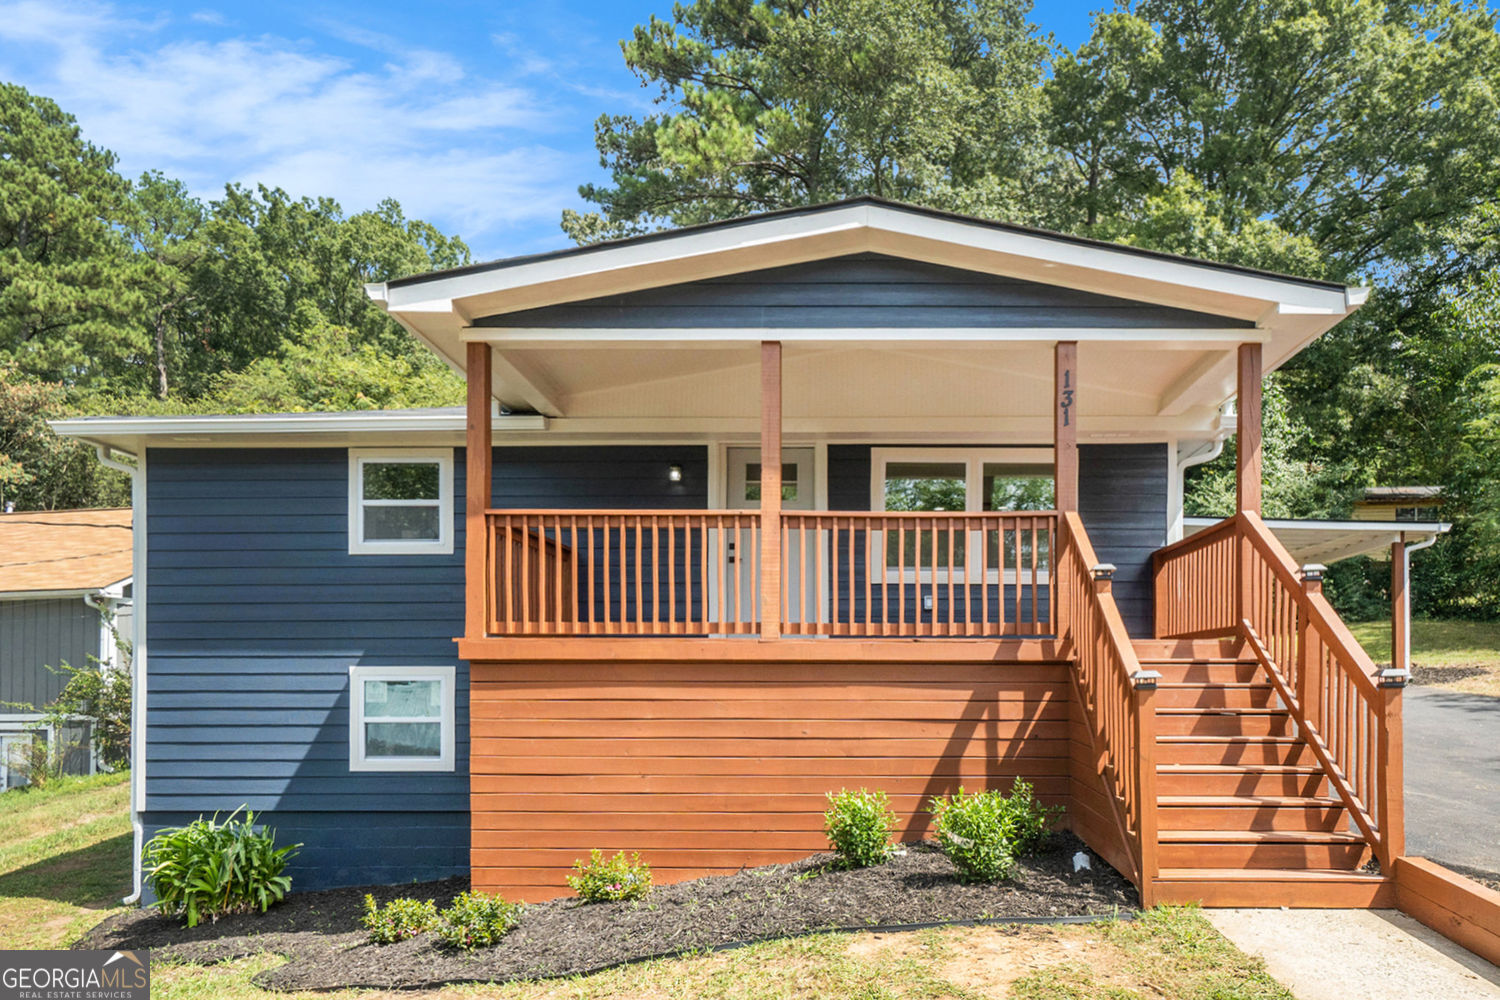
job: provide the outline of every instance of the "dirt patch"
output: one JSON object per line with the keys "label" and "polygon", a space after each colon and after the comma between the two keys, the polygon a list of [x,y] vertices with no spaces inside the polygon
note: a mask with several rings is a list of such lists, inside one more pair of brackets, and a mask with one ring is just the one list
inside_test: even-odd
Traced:
{"label": "dirt patch", "polygon": [[1074,873],[1071,859],[1084,845],[1071,835],[1060,834],[1046,853],[1021,860],[1015,879],[996,885],[964,885],[956,880],[951,865],[931,843],[913,844],[888,864],[852,871],[834,869],[831,855],[659,887],[643,903],[585,904],[572,897],[527,906],[520,925],[496,947],[470,956],[445,951],[430,934],[387,947],[367,944],[357,924],[365,891],[384,901],[401,895],[435,899],[441,906],[465,887],[462,880],[296,894],[266,914],[231,917],[190,930],[153,913],[137,911],[106,920],[76,945],[87,949],[152,948],[160,958],[209,964],[271,950],[291,960],[254,977],[257,985],[278,990],[316,990],[342,988],[409,989],[465,982],[497,982],[578,974],[649,957],[688,952],[736,942],[783,937],[827,929],[982,919],[1109,915],[1138,905],[1133,887],[1095,855],[1092,868]]}
{"label": "dirt patch", "polygon": [[1493,665],[1477,664],[1457,664],[1438,666],[1430,666],[1414,662],[1411,667],[1412,683],[1424,685],[1443,685],[1478,677],[1495,672]]}

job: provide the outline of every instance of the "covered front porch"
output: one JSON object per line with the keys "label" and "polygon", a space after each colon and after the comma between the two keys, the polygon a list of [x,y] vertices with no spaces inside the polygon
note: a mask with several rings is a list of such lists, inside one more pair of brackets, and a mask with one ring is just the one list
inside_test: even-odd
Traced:
{"label": "covered front porch", "polygon": [[[495,374],[515,367],[502,334],[472,334],[466,352],[469,392],[467,471],[468,642],[538,637],[1015,639],[1057,637],[1065,516],[1093,509],[1131,543],[1120,559],[1133,561],[1147,602],[1150,553],[1169,541],[1174,419],[1145,411],[1160,401],[1160,385],[1205,362],[1173,337],[1167,350],[1149,338],[1008,342],[990,353],[968,348],[969,374],[949,376],[995,384],[994,419],[942,415],[952,400],[940,395],[914,395],[884,376],[887,350],[874,343],[843,353],[844,380],[884,399],[899,424],[840,432],[838,417],[800,415],[813,407],[788,400],[787,385],[807,386],[807,400],[819,398],[806,371],[826,364],[823,350],[771,340],[754,342],[754,395],[744,400],[742,350],[717,349],[721,367],[696,376],[718,380],[729,402],[749,403],[757,433],[660,431],[644,438],[671,440],[708,457],[704,462],[668,462],[658,471],[664,482],[687,483],[709,506],[563,506],[539,508],[495,504],[490,490],[498,475],[491,447]],[[1080,483],[1080,429],[1122,419],[1129,399],[1139,408],[1139,433],[1085,431],[1098,464],[1144,455],[1149,459],[1127,479],[1095,475]],[[1255,383],[1244,396],[1255,407],[1262,345],[1219,335],[1208,354],[1240,359],[1232,370]],[[553,355],[547,378],[553,386],[594,377],[593,359],[565,348]],[[657,372],[674,372],[680,345],[636,344],[632,352],[652,357]],[[912,381],[921,382],[948,361],[908,357],[903,361]],[[1254,409],[1240,421],[1247,464],[1256,462]],[[1043,366],[1048,393],[1009,394],[1007,386],[1034,384]],[[1126,394],[1107,388],[1120,375],[1145,390]],[[669,398],[643,397],[637,407],[669,408]],[[682,428],[682,417],[666,413],[657,421]],[[1080,356],[1099,365],[1091,377]]]}

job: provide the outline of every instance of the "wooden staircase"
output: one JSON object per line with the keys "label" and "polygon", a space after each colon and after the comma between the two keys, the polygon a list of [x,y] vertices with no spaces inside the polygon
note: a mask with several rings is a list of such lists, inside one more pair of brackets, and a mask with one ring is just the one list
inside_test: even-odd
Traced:
{"label": "wooden staircase", "polygon": [[1212,906],[1267,906],[1366,907],[1394,905],[1394,887],[1388,878],[1362,871],[1372,854],[1276,691],[1268,674],[1243,642],[1212,640],[1151,640],[1133,642],[1142,669],[1158,672],[1155,738],[1158,870],[1149,896],[1156,902],[1199,902]]}

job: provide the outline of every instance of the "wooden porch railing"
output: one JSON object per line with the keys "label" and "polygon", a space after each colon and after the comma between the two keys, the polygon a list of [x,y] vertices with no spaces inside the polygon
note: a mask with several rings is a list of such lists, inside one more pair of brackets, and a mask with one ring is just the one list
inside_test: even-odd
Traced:
{"label": "wooden porch railing", "polygon": [[[755,511],[490,510],[486,515],[488,564],[487,625],[489,635],[730,635],[758,633],[761,613],[761,515]],[[989,637],[1053,633],[1056,590],[1053,571],[1057,518],[1053,512],[989,513],[783,512],[780,518],[782,630],[784,634],[868,637]]]}
{"label": "wooden porch railing", "polygon": [[1069,511],[1062,516],[1059,569],[1061,613],[1060,632],[1070,642],[1075,665],[1073,673],[1075,702],[1084,712],[1094,746],[1094,769],[1104,781],[1116,834],[1128,852],[1124,866],[1110,858],[1138,886],[1144,905],[1151,905],[1152,884],[1157,875],[1157,809],[1155,747],[1155,674],[1143,672],[1112,593],[1111,569],[1100,565],[1078,514]]}
{"label": "wooden porch railing", "polygon": [[796,635],[979,637],[1052,633],[1055,596],[1053,564],[1057,518],[1054,512],[999,513],[925,512],[786,512],[781,513],[783,632]]}
{"label": "wooden porch railing", "polygon": [[1261,662],[1344,806],[1388,873],[1403,850],[1401,680],[1383,687],[1376,667],[1321,593],[1321,576],[1300,574],[1287,552],[1258,516],[1246,511],[1205,531],[1156,553],[1157,637],[1241,636]]}
{"label": "wooden porch railing", "polygon": [[489,635],[641,635],[742,634],[756,631],[758,621],[756,576],[760,545],[760,514],[750,511],[489,510],[487,516],[491,592],[487,600]]}

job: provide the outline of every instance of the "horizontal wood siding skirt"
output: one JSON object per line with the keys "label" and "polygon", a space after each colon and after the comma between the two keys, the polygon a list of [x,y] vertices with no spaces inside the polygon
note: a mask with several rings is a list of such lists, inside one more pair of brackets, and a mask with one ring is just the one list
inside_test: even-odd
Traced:
{"label": "horizontal wood siding skirt", "polygon": [[1500,893],[1426,859],[1414,857],[1402,857],[1397,860],[1395,870],[1397,906],[1412,917],[1490,962],[1500,965]]}
{"label": "horizontal wood siding skirt", "polygon": [[898,816],[901,840],[917,839],[929,831],[931,799],[964,788],[1008,788],[1017,776],[1031,782],[1043,800],[1065,805],[1070,799],[1066,665],[1059,663],[996,664],[912,662],[893,672],[888,664],[671,662],[626,665],[628,676],[598,661],[537,664],[477,662],[472,665],[472,875],[475,887],[533,901],[564,894],[572,862],[593,847],[641,853],[662,882],[804,857],[827,848],[822,827],[827,791],[861,787],[885,789]]}

